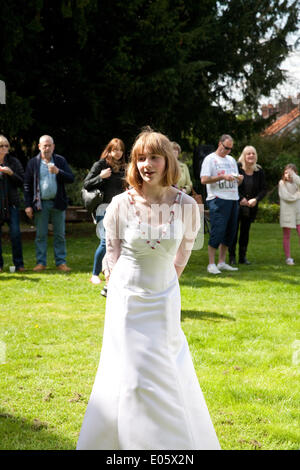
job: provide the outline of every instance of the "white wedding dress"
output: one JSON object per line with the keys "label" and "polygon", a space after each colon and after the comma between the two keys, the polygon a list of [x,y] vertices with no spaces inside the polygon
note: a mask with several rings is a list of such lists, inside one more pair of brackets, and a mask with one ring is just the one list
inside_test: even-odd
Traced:
{"label": "white wedding dress", "polygon": [[179,285],[174,265],[182,265],[187,262],[191,248],[183,244],[192,237],[187,235],[187,223],[182,220],[181,209],[189,197],[179,192],[180,200],[175,207],[174,216],[154,228],[158,230],[155,238],[148,238],[149,226],[139,218],[136,205],[128,193],[123,193],[115,197],[107,210],[104,221],[107,239],[107,262],[113,269],[109,280],[103,341],[100,362],[92,392],[86,412],[77,446],[79,450],[93,449],[116,450],[204,450],[220,448],[194,368],[186,339],[180,325],[180,314],[181,306]]}

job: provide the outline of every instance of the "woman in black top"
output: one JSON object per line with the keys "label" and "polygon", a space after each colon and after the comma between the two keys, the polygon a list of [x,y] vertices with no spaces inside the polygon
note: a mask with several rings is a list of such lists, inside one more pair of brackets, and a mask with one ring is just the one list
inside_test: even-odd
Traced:
{"label": "woman in black top", "polygon": [[239,222],[235,238],[231,247],[229,247],[229,258],[230,264],[236,264],[236,258],[235,254],[238,235],[239,230],[239,264],[250,264],[246,257],[247,248],[249,240],[249,235],[251,223],[255,220],[258,208],[258,203],[263,199],[266,194],[266,186],[264,172],[262,168],[257,163],[257,154],[256,149],[252,146],[246,146],[243,150],[241,155],[238,161],[239,173],[244,176],[243,182],[239,187],[240,204],[239,217]]}
{"label": "woman in black top", "polygon": [[[95,253],[93,271],[90,281],[94,284],[100,284],[99,275],[102,269],[102,261],[106,251],[105,234],[105,230],[103,224],[103,219],[108,205],[114,196],[124,191],[125,163],[125,147],[123,141],[117,138],[113,138],[107,145],[101,155],[99,161],[94,163],[84,182],[84,188],[88,190],[99,189],[104,193],[103,203],[96,209],[97,234],[100,239],[100,243]],[[105,288],[103,293],[105,296]]]}
{"label": "woman in black top", "polygon": [[12,245],[12,256],[16,271],[23,272],[24,267],[21,236],[19,214],[19,207],[20,203],[19,199],[18,188],[23,187],[24,173],[22,165],[18,159],[9,154],[10,145],[5,136],[0,135],[0,273],[3,269],[3,261],[1,239],[1,230],[4,223],[8,223],[11,243]]}

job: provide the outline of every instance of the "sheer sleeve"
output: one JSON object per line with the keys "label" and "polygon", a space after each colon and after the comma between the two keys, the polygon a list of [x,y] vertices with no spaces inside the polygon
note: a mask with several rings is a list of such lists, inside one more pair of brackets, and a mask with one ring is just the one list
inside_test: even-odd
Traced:
{"label": "sheer sleeve", "polygon": [[120,211],[118,199],[113,197],[112,201],[107,208],[105,216],[103,222],[105,228],[106,234],[106,253],[102,263],[102,269],[110,274],[120,255],[121,244],[120,233],[120,224],[119,217]]}
{"label": "sheer sleeve", "polygon": [[174,262],[175,267],[180,268],[182,272],[188,261],[195,243],[198,234],[201,227],[201,217],[200,206],[190,197],[185,195],[183,199],[182,210],[182,217],[184,229],[184,232],[182,240],[176,254]]}

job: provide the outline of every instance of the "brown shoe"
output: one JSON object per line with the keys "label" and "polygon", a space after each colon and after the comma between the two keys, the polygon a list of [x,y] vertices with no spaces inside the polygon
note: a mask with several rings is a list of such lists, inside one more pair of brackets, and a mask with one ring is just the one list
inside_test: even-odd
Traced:
{"label": "brown shoe", "polygon": [[46,266],[45,266],[41,264],[37,264],[33,269],[33,271],[38,272],[40,272],[46,269]]}
{"label": "brown shoe", "polygon": [[61,264],[57,266],[57,269],[60,271],[65,272],[69,272],[71,271],[71,267],[70,269],[66,264]]}
{"label": "brown shoe", "polygon": [[24,272],[25,270],[25,268],[24,267],[20,267],[16,269],[16,272]]}

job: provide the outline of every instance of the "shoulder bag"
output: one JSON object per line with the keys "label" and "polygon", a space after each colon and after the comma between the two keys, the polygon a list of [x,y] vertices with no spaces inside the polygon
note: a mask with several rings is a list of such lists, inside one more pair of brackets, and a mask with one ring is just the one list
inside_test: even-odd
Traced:
{"label": "shoulder bag", "polygon": [[81,195],[84,207],[89,211],[92,212],[103,202],[104,194],[103,192],[98,189],[96,189],[89,191],[83,188],[81,191]]}

